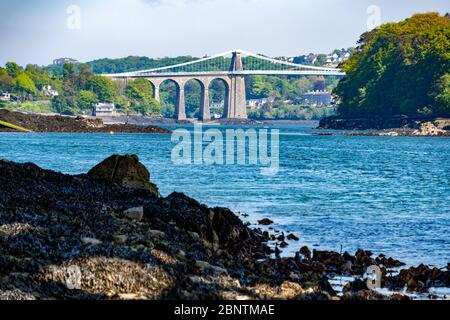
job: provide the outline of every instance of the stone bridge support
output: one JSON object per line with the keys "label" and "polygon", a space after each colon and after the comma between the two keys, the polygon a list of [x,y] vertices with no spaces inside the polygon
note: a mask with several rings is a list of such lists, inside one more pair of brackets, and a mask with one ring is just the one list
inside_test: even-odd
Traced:
{"label": "stone bridge support", "polygon": [[230,100],[228,113],[225,118],[230,118],[247,119],[246,103],[245,80],[243,76],[234,74],[234,72],[239,72],[243,71],[243,65],[241,56],[241,52],[233,52],[230,70],[231,73],[230,76],[231,83],[230,88]]}
{"label": "stone bridge support", "polygon": [[[211,118],[209,103],[209,87],[212,81],[216,79],[222,80],[226,85],[226,91],[223,118],[236,119],[247,119],[246,104],[245,79],[239,72],[243,70],[242,60],[240,52],[233,52],[232,61],[229,72],[225,73],[203,73],[196,76],[192,75],[174,74],[169,75],[159,74],[149,74],[141,77],[145,78],[152,84],[153,90],[153,98],[160,103],[160,87],[163,82],[170,81],[174,83],[176,87],[177,96],[175,106],[175,113],[174,117],[178,120],[186,120],[185,93],[185,85],[190,80],[196,80],[201,85],[201,91],[199,119],[203,121],[209,121]],[[134,78],[125,76],[120,78],[112,78],[119,81],[121,81],[123,91],[129,80]]]}
{"label": "stone bridge support", "polygon": [[[176,94],[175,113],[174,118],[178,120],[186,120],[185,93],[185,86],[188,81],[193,80],[197,81],[201,87],[201,91],[199,116],[199,120],[206,121],[211,120],[211,116],[209,102],[209,87],[212,81],[217,79],[223,81],[226,88],[226,92],[225,96],[223,118],[234,119],[247,119],[246,105],[245,82],[244,77],[237,75],[216,75],[197,77],[176,76],[166,77],[161,77],[156,75],[146,77],[153,87],[153,98],[160,103],[160,87],[164,82],[169,81],[175,84],[176,90]],[[127,79],[123,80],[126,84]]]}

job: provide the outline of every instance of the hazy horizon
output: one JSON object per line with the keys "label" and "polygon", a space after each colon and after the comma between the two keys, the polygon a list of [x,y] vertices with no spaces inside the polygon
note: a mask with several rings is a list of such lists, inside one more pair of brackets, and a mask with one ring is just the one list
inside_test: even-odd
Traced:
{"label": "hazy horizon", "polygon": [[18,3],[11,0],[6,0],[2,2],[4,16],[0,22],[0,35],[4,43],[0,57],[1,66],[8,61],[15,61],[22,65],[30,64],[49,65],[54,58],[69,57],[85,62],[103,58],[120,58],[128,56],[169,57],[190,55],[199,57],[218,53],[237,48],[271,56],[296,56],[309,53],[328,53],[335,49],[354,46],[360,35],[378,23],[400,21],[416,13],[436,11],[442,14],[450,11],[449,1],[439,0],[422,1],[418,0],[406,0],[394,1],[380,0],[376,2],[365,0],[354,2],[347,0],[336,1],[288,0],[135,0],[59,1],[55,3],[49,0],[34,1],[25,0]]}

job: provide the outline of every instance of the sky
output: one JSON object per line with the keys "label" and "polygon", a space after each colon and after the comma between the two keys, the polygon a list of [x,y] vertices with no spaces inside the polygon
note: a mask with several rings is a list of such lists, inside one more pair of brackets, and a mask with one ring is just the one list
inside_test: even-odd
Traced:
{"label": "sky", "polygon": [[382,23],[400,21],[416,13],[436,11],[444,14],[450,11],[450,1],[446,0],[258,0],[62,0],[0,0],[1,13],[0,24],[0,66],[9,61],[15,61],[22,65],[29,64],[49,65],[54,58],[69,57],[85,62],[101,58],[118,58],[132,55],[154,57],[187,55],[198,56],[211,55],[237,48],[274,57],[283,56],[294,56],[310,53],[328,53],[335,49],[354,46],[360,34]]}

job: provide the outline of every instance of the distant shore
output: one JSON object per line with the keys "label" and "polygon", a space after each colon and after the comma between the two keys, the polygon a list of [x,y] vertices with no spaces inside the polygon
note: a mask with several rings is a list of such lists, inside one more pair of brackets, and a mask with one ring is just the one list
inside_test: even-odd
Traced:
{"label": "distant shore", "polygon": [[[33,132],[69,132],[92,133],[170,133],[170,130],[156,126],[148,126],[116,123],[106,124],[100,119],[77,116],[44,115],[40,114],[33,114],[9,111],[4,109],[0,109],[0,120],[6,123],[14,125]],[[0,132],[18,132],[13,128],[0,125]]]}
{"label": "distant shore", "polygon": [[318,134],[325,135],[332,135],[336,134],[343,135],[370,136],[450,136],[450,119],[446,118],[429,117],[425,116],[416,116],[396,115],[398,116],[382,117],[376,116],[368,118],[344,118],[336,116],[325,118],[321,120],[317,129],[336,130],[343,130],[348,132],[333,133],[329,132],[323,132]]}

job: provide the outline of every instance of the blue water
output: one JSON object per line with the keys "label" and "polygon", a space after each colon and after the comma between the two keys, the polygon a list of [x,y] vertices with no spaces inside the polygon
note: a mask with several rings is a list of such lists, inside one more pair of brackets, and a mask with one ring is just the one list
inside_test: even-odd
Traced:
{"label": "blue water", "polygon": [[85,172],[104,158],[114,153],[137,153],[141,160],[150,170],[152,181],[158,185],[164,196],[173,191],[181,191],[206,204],[230,207],[237,212],[249,214],[248,221],[253,222],[265,216],[276,221],[276,229],[294,231],[300,238],[299,243],[291,242],[290,250],[295,250],[305,244],[321,249],[354,251],[359,247],[392,256],[409,264],[427,263],[442,266],[450,260],[450,138],[318,136],[307,126],[287,126],[277,126],[280,130],[280,172],[274,176],[261,176],[259,166],[239,165],[174,165],[171,161],[171,151],[176,143],[170,140],[170,135],[150,134],[78,134],[36,133],[28,134],[0,133],[0,157],[19,162],[33,162],[43,167],[72,174]]}

